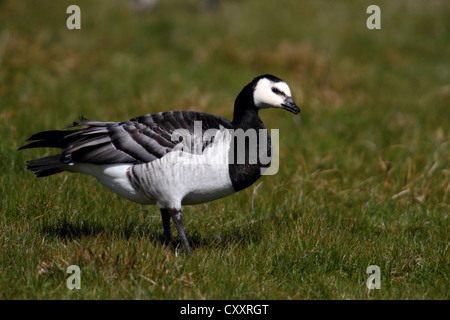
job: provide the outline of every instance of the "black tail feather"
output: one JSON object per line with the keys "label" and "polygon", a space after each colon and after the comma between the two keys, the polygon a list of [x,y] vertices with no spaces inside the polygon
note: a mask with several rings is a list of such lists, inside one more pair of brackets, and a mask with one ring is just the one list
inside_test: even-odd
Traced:
{"label": "black tail feather", "polygon": [[61,154],[54,155],[48,156],[41,158],[27,161],[27,168],[35,173],[38,177],[42,177],[58,173],[63,171],[59,168],[64,165],[61,158]]}
{"label": "black tail feather", "polygon": [[[67,130],[66,131],[60,130],[51,130],[37,133],[31,136],[27,141],[33,141],[19,148],[18,150],[33,148],[47,147],[52,148],[64,148],[68,142],[64,141],[65,137],[74,132]],[[27,161],[27,168],[35,173],[39,177],[43,177],[62,172],[60,168],[68,163],[68,160],[60,152],[59,154],[48,156],[33,160]]]}
{"label": "black tail feather", "polygon": [[[64,149],[58,154],[27,161],[27,168],[35,173],[39,177],[49,176],[63,171],[61,167],[74,163],[72,159],[72,152],[84,147],[89,147],[92,145],[106,143],[104,136],[96,142],[97,136],[105,135],[108,131],[101,122],[91,121],[81,116],[80,122],[75,122],[65,128],[70,128],[80,126],[86,126],[89,128],[69,130],[52,130],[39,132],[27,139],[28,143],[17,150],[46,147],[47,148],[57,148]],[[67,150],[69,146],[73,149]]]}
{"label": "black tail feather", "polygon": [[46,131],[40,132],[31,136],[27,141],[35,141],[21,147],[17,150],[23,150],[23,149],[43,147],[60,148],[64,148],[65,144],[62,142],[67,135],[68,135],[74,132],[72,131],[55,130]]}
{"label": "black tail feather", "polygon": [[60,148],[60,145],[55,141],[47,141],[43,140],[45,141],[35,141],[23,146],[18,149],[18,151],[25,149],[33,148],[46,147],[56,148]]}

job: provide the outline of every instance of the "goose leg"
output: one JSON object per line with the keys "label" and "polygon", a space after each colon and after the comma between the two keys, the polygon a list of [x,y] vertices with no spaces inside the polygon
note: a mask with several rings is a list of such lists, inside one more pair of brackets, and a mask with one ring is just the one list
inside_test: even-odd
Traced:
{"label": "goose leg", "polygon": [[183,215],[181,210],[173,209],[168,209],[169,215],[171,216],[174,223],[176,227],[183,246],[186,252],[189,253],[192,251],[186,236],[183,225],[182,221]]}
{"label": "goose leg", "polygon": [[165,240],[165,244],[166,246],[170,244],[172,240],[170,226],[170,218],[169,211],[170,210],[161,208],[160,210],[161,212],[162,219],[164,231]]}

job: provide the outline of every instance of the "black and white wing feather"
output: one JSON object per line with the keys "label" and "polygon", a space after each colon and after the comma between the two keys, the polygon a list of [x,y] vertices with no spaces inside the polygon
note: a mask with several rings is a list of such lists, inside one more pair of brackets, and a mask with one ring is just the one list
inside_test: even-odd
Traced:
{"label": "black and white wing feather", "polygon": [[[147,163],[159,159],[172,150],[180,141],[173,141],[173,131],[181,129],[190,133],[193,141],[199,138],[194,136],[197,132],[194,126],[196,121],[201,121],[202,135],[208,129],[232,128],[231,122],[223,118],[210,114],[186,111],[173,111],[145,115],[122,122],[101,122],[89,120],[82,118],[80,122],[75,122],[66,128],[84,127],[79,129],[43,131],[32,136],[26,141],[34,141],[18,149],[44,147],[61,148],[62,150],[59,154],[33,160],[27,162],[28,169],[32,170],[39,176],[46,176],[60,172],[62,166],[78,163],[108,164],[125,163],[135,164],[140,163]],[[203,143],[202,148],[206,147],[212,140],[205,141],[200,137]]]}

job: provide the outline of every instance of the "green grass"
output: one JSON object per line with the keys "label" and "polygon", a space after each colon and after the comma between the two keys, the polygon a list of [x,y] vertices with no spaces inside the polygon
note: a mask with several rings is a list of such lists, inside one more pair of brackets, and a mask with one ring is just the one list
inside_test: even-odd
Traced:
{"label": "green grass", "polygon": [[[6,299],[449,299],[449,232],[448,223],[450,180],[450,86],[450,6],[447,1],[378,1],[382,14],[382,30],[367,30],[365,9],[373,2],[287,1],[224,1],[216,12],[207,11],[201,1],[163,0],[153,12],[136,15],[125,1],[77,1],[82,10],[82,30],[71,31],[66,28],[66,9],[73,1],[0,1],[0,8],[0,297]],[[193,254],[185,257],[176,250],[165,251],[162,242],[162,225],[158,208],[136,205],[108,192],[90,177],[66,173],[38,180],[25,167],[25,160],[51,154],[52,150],[15,151],[32,134],[39,131],[61,128],[82,116],[100,121],[118,121],[149,113],[176,109],[208,112],[231,118],[234,99],[240,89],[256,75],[272,72],[288,82],[302,111],[301,117],[275,110],[265,110],[260,113],[268,128],[280,129],[280,169],[277,175],[262,177],[260,186],[211,203],[184,208],[186,233],[194,246]],[[74,263],[82,269],[81,290],[67,290],[65,269]],[[381,289],[368,292],[366,267],[377,264],[381,270]]]}

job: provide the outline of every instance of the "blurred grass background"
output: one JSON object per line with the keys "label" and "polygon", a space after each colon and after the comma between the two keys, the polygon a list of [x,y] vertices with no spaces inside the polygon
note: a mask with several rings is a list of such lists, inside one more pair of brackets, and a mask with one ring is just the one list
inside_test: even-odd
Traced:
{"label": "blurred grass background", "polygon": [[[302,1],[222,0],[214,11],[203,1],[161,0],[151,12],[136,12],[129,1],[24,1],[0,0],[0,299],[449,299],[448,223],[449,199],[450,4],[446,1]],[[119,121],[148,113],[172,110],[196,110],[231,118],[234,99],[245,83],[262,73],[272,73],[287,81],[302,112],[300,117],[272,109],[260,113],[267,127],[280,130],[280,172],[275,176],[263,177],[256,186],[230,197],[207,204],[185,208],[185,228],[196,249],[189,258],[163,249],[161,215],[156,207],[143,207],[119,198],[100,186],[93,178],[65,173],[39,180],[24,168],[26,160],[54,153],[50,150],[16,151],[32,133],[64,127],[81,116],[100,121]],[[73,263],[82,269],[81,290],[67,290],[65,269]],[[73,3],[81,6],[81,30],[66,29],[66,8]],[[366,29],[366,8],[373,3],[381,6],[381,30]],[[366,268],[373,263],[381,268],[381,289],[368,292]]]}

